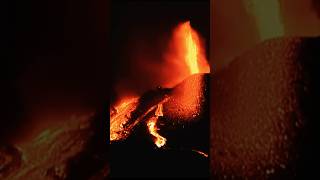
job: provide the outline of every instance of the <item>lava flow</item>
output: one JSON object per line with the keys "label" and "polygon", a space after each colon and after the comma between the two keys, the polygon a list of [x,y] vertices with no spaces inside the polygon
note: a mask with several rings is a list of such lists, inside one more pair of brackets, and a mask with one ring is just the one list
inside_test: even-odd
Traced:
{"label": "lava flow", "polygon": [[[164,115],[164,109],[167,101],[176,101],[176,99],[169,96],[170,97],[163,97],[145,110],[142,110],[146,113],[141,114],[137,117],[132,117],[136,110],[139,109],[139,104],[141,100],[138,98],[127,99],[123,100],[123,103],[111,109],[110,120],[110,142],[125,139],[130,133],[133,127],[141,121],[146,121],[149,132],[154,138],[155,145],[160,148],[165,145],[167,139],[158,134],[159,129],[156,125],[159,117]],[[205,55],[205,49],[201,42],[199,35],[191,26],[189,21],[187,21],[178,25],[173,34],[171,41],[172,49],[174,49],[174,53],[171,53],[167,60],[171,60],[179,64],[178,71],[181,71],[183,75],[182,79],[185,79],[194,74],[203,73],[210,73],[210,68]],[[197,98],[202,88],[195,82],[193,87],[187,87],[179,88],[178,89],[180,95],[176,96],[179,97],[178,103],[173,103],[187,107],[182,109],[189,112],[184,114],[191,117],[198,111],[199,102]],[[176,81],[181,77],[173,77],[167,81],[170,82],[179,82],[174,84],[175,87],[182,80]],[[172,107],[174,108],[169,108],[176,112],[178,108]],[[153,113],[150,119],[150,113]]]}
{"label": "lava flow", "polygon": [[122,100],[124,101],[117,106],[113,107],[110,112],[110,141],[119,140],[124,137],[123,136],[122,133],[126,132],[125,131],[123,128],[123,126],[130,118],[130,113],[136,109],[138,101],[138,98],[129,98],[124,100]]}
{"label": "lava flow", "polygon": [[155,112],[155,117],[152,117],[149,121],[147,125],[148,125],[148,127],[150,134],[154,136],[156,138],[155,142],[156,146],[160,148],[160,147],[164,146],[166,142],[166,138],[165,138],[158,134],[158,131],[157,133],[158,128],[156,127],[156,123],[158,119],[158,117],[163,116],[163,112],[162,111],[163,107],[162,107],[163,105],[162,104],[158,104],[157,108]]}

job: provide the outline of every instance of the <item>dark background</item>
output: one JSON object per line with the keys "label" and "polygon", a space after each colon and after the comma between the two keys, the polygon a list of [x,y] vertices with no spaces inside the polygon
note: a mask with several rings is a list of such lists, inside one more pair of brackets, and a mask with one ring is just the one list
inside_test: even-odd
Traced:
{"label": "dark background", "polygon": [[[173,0],[130,0],[111,1],[111,28],[112,62],[112,80],[111,101],[113,102],[119,99],[119,96],[131,94],[140,95],[148,90],[153,89],[159,85],[165,80],[160,78],[164,74],[159,74],[160,70],[146,65],[154,63],[160,64],[164,61],[163,56],[168,47],[170,38],[175,27],[180,23],[190,20],[192,26],[205,40],[206,49],[209,50],[210,24],[210,0],[187,0],[183,1]],[[207,58],[209,54],[207,50]]]}
{"label": "dark background", "polygon": [[1,101],[4,106],[1,110],[0,127],[0,140],[8,140],[12,137],[30,133],[34,127],[47,122],[62,121],[74,114],[93,111],[109,98],[109,76],[108,36],[109,2],[104,0],[79,1],[71,0],[32,0],[30,1],[10,1],[4,2],[5,22],[2,27],[5,31],[2,35],[5,47],[1,59],[1,70],[4,74],[1,79]]}

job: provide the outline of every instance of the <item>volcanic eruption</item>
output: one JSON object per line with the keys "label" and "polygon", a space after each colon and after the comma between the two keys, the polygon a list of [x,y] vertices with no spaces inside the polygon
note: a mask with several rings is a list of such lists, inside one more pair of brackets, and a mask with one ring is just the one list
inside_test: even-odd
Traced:
{"label": "volcanic eruption", "polygon": [[[200,38],[196,31],[192,28],[189,21],[181,24],[175,29],[173,36],[172,43],[176,46],[177,50],[175,56],[175,60],[181,61],[181,68],[186,68],[184,74],[184,79],[194,74],[209,73],[210,69],[207,61],[205,57],[204,51],[200,41]],[[134,97],[132,98],[124,98],[122,102],[117,105],[111,107],[110,114],[110,141],[125,139],[129,133],[131,128],[136,124],[139,119],[132,120],[131,113],[137,109],[139,102],[139,98]],[[199,104],[196,95],[200,93],[201,89],[199,85],[200,83],[196,82],[192,83],[193,87],[188,87],[184,86],[179,90],[175,92],[176,96],[180,96],[178,102],[184,110],[182,113],[186,116],[191,116],[197,109]],[[155,116],[150,118],[148,125],[150,130],[150,134],[154,135],[155,133],[157,118],[155,118],[159,116],[163,116],[163,103],[169,102],[174,99],[171,97],[164,97],[169,95],[166,93],[157,104],[153,106],[147,110],[145,115],[152,111],[155,111]],[[186,94],[186,92],[195,94]],[[133,123],[132,124],[128,124],[129,121]],[[194,81],[198,81],[201,79],[197,79]],[[172,81],[175,81],[174,77]],[[169,107],[171,105],[167,103]],[[172,111],[169,108],[168,111]]]}
{"label": "volcanic eruption", "polygon": [[[205,49],[199,35],[191,26],[190,21],[178,24],[174,30],[170,41],[168,45],[170,52],[165,54],[165,61],[175,65],[181,73],[177,76],[172,76],[167,82],[156,89],[148,91],[139,97],[125,97],[117,104],[110,107],[110,140],[114,161],[111,161],[111,168],[116,167],[112,165],[119,161],[116,155],[126,147],[116,147],[120,144],[124,146],[130,142],[134,141],[133,146],[137,146],[144,139],[152,139],[156,148],[164,149],[164,151],[177,148],[182,151],[189,151],[197,156],[207,158],[209,147],[207,143],[209,139],[203,137],[209,137],[209,131],[208,127],[209,120],[207,96],[208,94],[208,81],[210,69],[205,53]],[[111,169],[111,174],[117,171]],[[203,140],[192,140],[199,138]],[[202,161],[207,163],[207,160]],[[127,148],[133,148],[128,146]]]}

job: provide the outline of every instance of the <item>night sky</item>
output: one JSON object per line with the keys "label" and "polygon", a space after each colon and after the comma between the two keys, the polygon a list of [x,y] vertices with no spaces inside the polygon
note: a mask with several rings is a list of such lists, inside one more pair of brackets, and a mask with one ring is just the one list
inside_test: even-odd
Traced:
{"label": "night sky", "polygon": [[1,110],[0,137],[16,135],[25,131],[30,131],[30,125],[37,125],[47,120],[54,121],[61,121],[74,114],[96,109],[103,101],[108,101],[109,79],[108,33],[109,6],[107,1],[100,0],[88,1],[57,0],[53,1],[45,0],[34,0],[30,1],[11,1],[7,5],[8,18],[7,25],[3,26],[7,33],[3,34],[6,40],[6,50],[1,62],[4,74],[1,86],[1,99],[5,108]]}

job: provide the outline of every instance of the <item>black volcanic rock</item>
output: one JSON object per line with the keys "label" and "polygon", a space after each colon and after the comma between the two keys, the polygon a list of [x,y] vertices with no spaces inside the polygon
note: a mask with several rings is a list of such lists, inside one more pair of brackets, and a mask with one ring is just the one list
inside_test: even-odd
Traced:
{"label": "black volcanic rock", "polygon": [[211,83],[211,119],[211,170],[213,179],[315,179],[311,176],[317,175],[316,157],[319,152],[315,149],[319,144],[318,136],[320,115],[319,111],[320,93],[320,38],[303,38],[294,37],[290,38],[282,38],[265,41],[237,58],[227,67],[221,71],[214,74]]}

